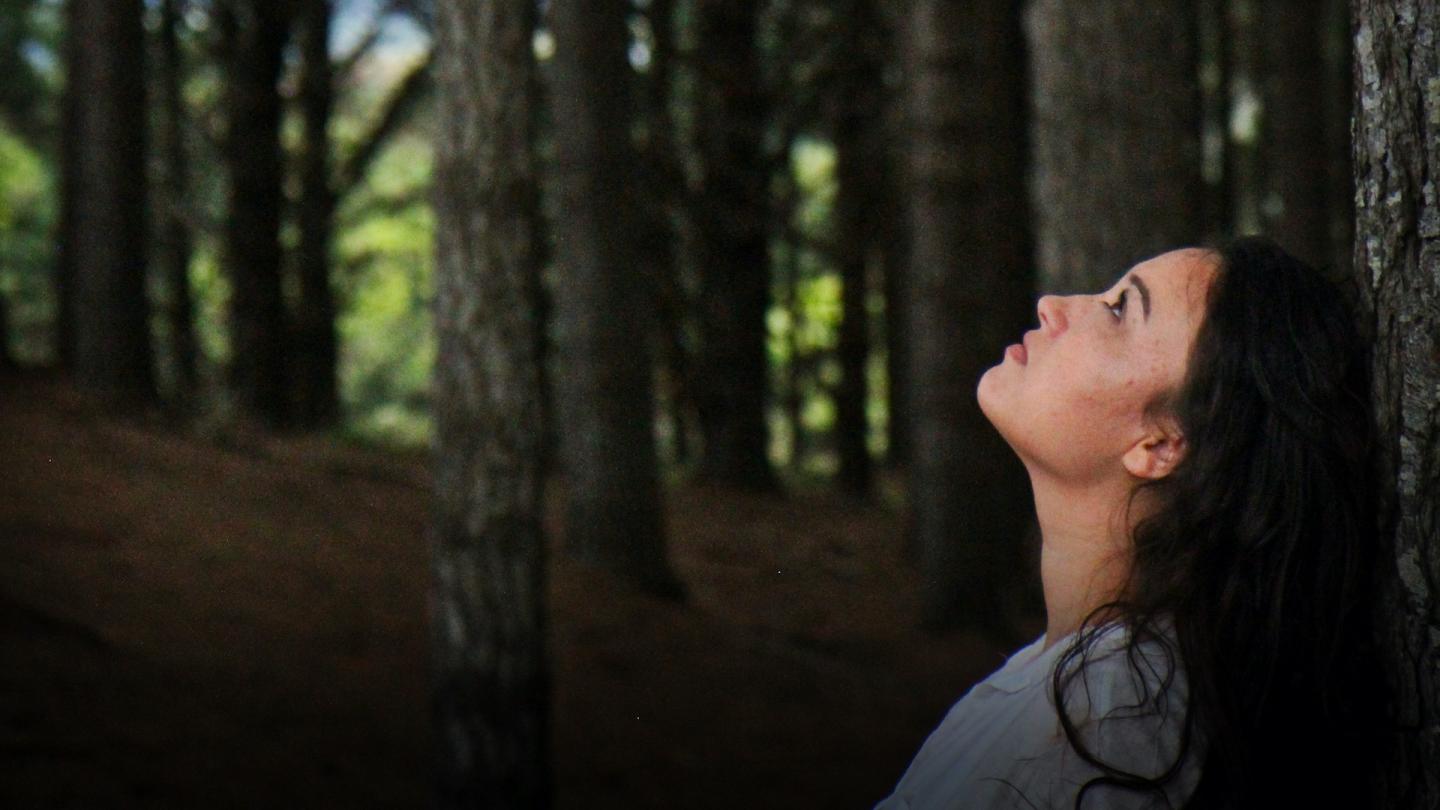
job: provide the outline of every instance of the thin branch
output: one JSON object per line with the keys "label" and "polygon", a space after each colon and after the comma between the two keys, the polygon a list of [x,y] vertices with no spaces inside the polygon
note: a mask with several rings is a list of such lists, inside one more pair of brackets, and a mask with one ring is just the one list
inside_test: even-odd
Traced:
{"label": "thin branch", "polygon": [[385,108],[367,134],[360,140],[359,144],[340,164],[337,174],[336,192],[338,196],[343,196],[362,180],[374,160],[388,140],[408,118],[411,111],[426,97],[433,86],[432,71],[435,54],[433,47],[397,85],[387,102]]}

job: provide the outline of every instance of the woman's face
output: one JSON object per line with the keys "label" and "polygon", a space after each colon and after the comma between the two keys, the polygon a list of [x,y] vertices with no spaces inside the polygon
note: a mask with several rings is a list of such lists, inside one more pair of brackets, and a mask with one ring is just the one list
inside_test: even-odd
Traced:
{"label": "woman's face", "polygon": [[[1160,396],[1177,389],[1184,376],[1187,356],[1204,315],[1205,295],[1215,275],[1217,258],[1210,252],[1194,248],[1171,251],[1136,265],[1109,289],[1097,295],[1043,296],[1037,304],[1039,327],[1026,333],[1021,344],[1007,348],[1001,363],[987,370],[978,384],[977,397],[982,410],[1033,473],[1037,470],[1080,485],[1124,473],[1148,477],[1153,471],[1133,466],[1147,442],[1160,435],[1157,423],[1145,415],[1146,407]],[[1163,452],[1163,443],[1150,449]]]}

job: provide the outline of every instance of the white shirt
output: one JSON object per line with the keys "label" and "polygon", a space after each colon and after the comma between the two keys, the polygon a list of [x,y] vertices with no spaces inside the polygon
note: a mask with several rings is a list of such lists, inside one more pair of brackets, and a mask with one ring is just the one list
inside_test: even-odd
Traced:
{"label": "white shirt", "polygon": [[[1012,655],[1001,668],[976,685],[955,704],[919,750],[890,797],[876,806],[876,810],[1071,810],[1081,785],[1104,772],[1083,760],[1066,739],[1053,703],[1051,678],[1055,666],[1074,637],[1070,635],[1042,651],[1044,635]],[[1081,738],[1100,760],[1151,779],[1168,769],[1178,753],[1188,690],[1177,662],[1174,679],[1163,701],[1157,699],[1158,688],[1170,667],[1158,641],[1144,641],[1136,660],[1145,677],[1136,676],[1124,652],[1129,630],[1117,623],[1105,627],[1096,638],[1083,672],[1066,691],[1066,708]],[[1168,807],[1157,792],[1141,792],[1099,784],[1086,792],[1082,810],[1149,810]],[[1164,788],[1171,806],[1181,808],[1198,781],[1200,740],[1192,739],[1184,767]],[[1074,671],[1080,660],[1067,663],[1067,672]]]}

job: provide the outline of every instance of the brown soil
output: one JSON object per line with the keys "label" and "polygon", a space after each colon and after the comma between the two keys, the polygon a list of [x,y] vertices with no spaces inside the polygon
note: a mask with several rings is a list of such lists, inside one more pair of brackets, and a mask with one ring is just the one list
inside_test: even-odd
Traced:
{"label": "brown soil", "polygon": [[[160,424],[110,419],[52,379],[0,377],[0,693],[0,807],[410,807],[426,805],[428,750],[426,617],[428,480],[425,458],[348,446],[329,439],[278,438],[235,431],[182,435]],[[887,793],[930,728],[970,684],[998,666],[1007,650],[965,634],[937,639],[916,630],[918,575],[900,561],[901,522],[893,507],[856,508],[828,495],[758,496],[688,485],[667,493],[672,559],[691,596],[683,605],[637,595],[605,574],[552,553],[549,594],[554,675],[554,771],[560,808],[868,807]]]}

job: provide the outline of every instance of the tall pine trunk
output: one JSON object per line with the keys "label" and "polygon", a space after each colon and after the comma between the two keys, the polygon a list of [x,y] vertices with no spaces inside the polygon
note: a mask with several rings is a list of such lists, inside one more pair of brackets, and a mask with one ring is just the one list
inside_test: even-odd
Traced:
{"label": "tall pine trunk", "polygon": [[683,465],[689,458],[688,430],[694,408],[693,363],[684,336],[688,307],[680,276],[677,223],[686,192],[677,136],[678,123],[670,108],[675,95],[677,71],[675,0],[650,0],[647,13],[653,35],[653,50],[644,88],[640,130],[645,133],[641,154],[642,189],[645,201],[641,244],[642,264],[653,275],[660,365],[666,370],[666,397],[672,424],[672,438],[675,462]]}
{"label": "tall pine trunk", "polygon": [[1198,20],[1194,4],[1186,0],[1032,0],[1027,19],[1034,84],[1034,191],[1037,204],[1037,241],[1042,284],[1048,291],[1091,292],[1107,287],[1137,260],[1199,240],[1204,236],[1203,188],[1200,159],[1200,102],[1197,69]]}
{"label": "tall pine trunk", "polygon": [[333,9],[332,0],[307,0],[297,23],[301,68],[299,99],[304,126],[304,140],[298,163],[301,194],[296,213],[300,241],[294,260],[300,291],[294,317],[292,377],[294,420],[300,427],[313,428],[330,425],[338,418],[336,313],[331,283],[331,246],[336,198],[331,176],[329,125],[333,103],[332,72],[328,47]]}
{"label": "tall pine trunk", "polygon": [[288,415],[286,383],[287,341],[281,278],[281,247],[282,163],[279,127],[282,102],[277,88],[289,23],[287,4],[280,0],[227,0],[221,22],[227,58],[225,77],[228,124],[223,149],[229,188],[228,215],[224,233],[224,255],[231,287],[230,314],[230,390],[241,413],[270,426],[282,426]]}
{"label": "tall pine trunk", "polygon": [[697,405],[704,441],[702,473],[708,479],[757,490],[773,489],[777,483],[768,459],[769,434],[767,416],[769,385],[765,316],[771,299],[768,248],[771,164],[763,145],[769,105],[761,75],[757,31],[761,5],[757,0],[695,0],[698,140],[703,173],[697,215],[700,272],[699,319],[701,338]]}
{"label": "tall pine trunk", "polygon": [[534,5],[528,0],[439,0],[436,10],[437,145],[435,166],[437,359],[435,368],[436,496],[432,617],[437,807],[546,808],[551,802],[549,676],[545,639],[542,442],[544,433],[536,292],[538,235],[533,201],[538,190],[531,144],[535,103],[532,43]]}
{"label": "tall pine trunk", "polygon": [[983,370],[1000,360],[1000,347],[1019,338],[1028,322],[1034,280],[1025,183],[1024,54],[1017,3],[1004,0],[956,5],[940,0],[917,1],[911,29],[912,56],[917,67],[911,80],[911,115],[915,143],[909,168],[912,248],[909,272],[908,327],[910,340],[911,474],[912,540],[924,578],[924,622],[932,628],[968,626],[1012,640],[1000,597],[1018,582],[1029,501],[1022,468],[978,408],[975,389]]}
{"label": "tall pine trunk", "polygon": [[184,135],[185,116],[182,89],[186,74],[178,33],[181,22],[177,0],[162,0],[158,36],[159,67],[156,85],[160,96],[158,106],[157,152],[161,157],[158,195],[161,205],[156,262],[166,292],[165,313],[171,365],[171,397],[182,406],[194,397],[197,384],[198,350],[194,328],[194,311],[189,273],[192,251],[192,240],[188,220],[189,190],[189,164]]}
{"label": "tall pine trunk", "polygon": [[1402,755],[1393,763],[1385,793],[1375,807],[1418,809],[1440,806],[1440,628],[1440,595],[1434,591],[1440,576],[1440,414],[1440,324],[1440,205],[1432,182],[1440,173],[1440,52],[1434,46],[1440,36],[1440,3],[1435,0],[1359,0],[1354,4],[1356,229],[1354,271],[1366,298],[1370,329],[1374,336],[1375,401],[1382,441],[1382,536],[1395,564],[1384,571],[1385,594],[1379,631],[1398,702]]}
{"label": "tall pine trunk", "polygon": [[1355,182],[1351,152],[1351,128],[1353,108],[1353,65],[1349,0],[1323,0],[1324,16],[1322,43],[1326,79],[1323,89],[1327,159],[1326,163],[1329,227],[1329,243],[1332,253],[1324,261],[1334,266],[1336,277],[1351,276],[1354,247],[1355,206]]}
{"label": "tall pine trunk", "polygon": [[868,363],[870,351],[869,272],[880,252],[879,225],[885,163],[882,110],[884,66],[878,7],[870,0],[854,0],[842,10],[840,62],[834,66],[837,116],[834,126],[838,184],[835,206],[835,239],[842,283],[842,314],[837,349],[842,375],[836,391],[836,446],[839,459],[839,483],[851,494],[862,499],[870,497],[875,469],[868,447],[870,387],[868,383]]}
{"label": "tall pine trunk", "polygon": [[633,112],[625,0],[577,0],[550,7],[550,27],[556,40],[550,92],[555,121],[564,122],[555,131],[554,185],[559,213],[555,253],[559,281],[556,287],[559,446],[566,483],[566,546],[576,557],[604,566],[654,592],[677,597],[682,591],[666,560],[664,521],[654,424],[655,405],[651,343],[655,331],[653,277],[637,269],[640,257],[638,205],[640,198],[637,152],[629,138]]}
{"label": "tall pine trunk", "polygon": [[147,127],[145,77],[145,46],[141,0],[71,0],[68,11],[71,62],[67,86],[74,130],[64,135],[75,142],[65,155],[74,161],[62,236],[73,325],[73,375],[78,384],[116,401],[135,405],[155,400],[145,278],[148,236]]}
{"label": "tall pine trunk", "polygon": [[1325,105],[1326,69],[1323,50],[1324,14],[1318,14],[1315,0],[1266,0],[1257,8],[1262,42],[1260,89],[1263,106],[1261,145],[1263,188],[1260,203],[1261,230],[1299,257],[1318,265],[1331,261],[1329,208],[1331,203],[1327,128],[1332,122]]}

